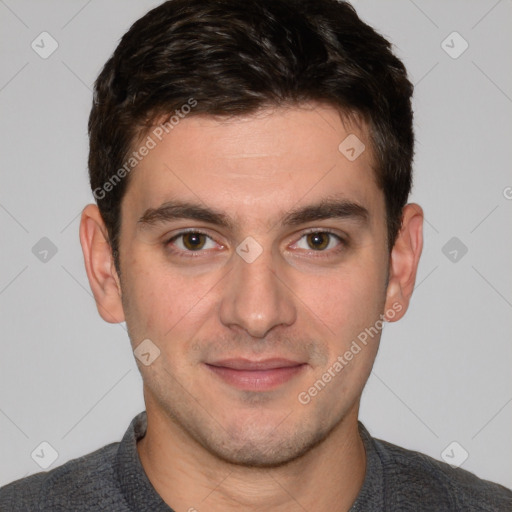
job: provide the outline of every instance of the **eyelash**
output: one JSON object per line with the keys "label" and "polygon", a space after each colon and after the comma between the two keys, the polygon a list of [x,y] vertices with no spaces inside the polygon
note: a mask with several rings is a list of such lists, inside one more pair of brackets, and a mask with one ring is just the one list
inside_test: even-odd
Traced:
{"label": "eyelash", "polygon": [[[336,254],[348,246],[348,242],[333,231],[327,228],[321,229],[313,228],[303,232],[303,233],[296,243],[309,234],[327,234],[337,239],[339,243],[334,249],[317,251],[312,249],[308,251],[308,255],[311,254],[315,257],[327,257],[321,255],[326,253],[331,254]],[[210,235],[200,229],[190,228],[192,229],[181,231],[165,241],[164,245],[171,253],[176,254],[182,257],[200,257],[200,254],[205,251],[201,249],[196,251],[176,249],[168,249],[174,241],[188,233],[201,234],[214,241]]]}
{"label": "eyelash", "polygon": [[200,257],[200,253],[205,251],[201,249],[196,251],[192,251],[188,250],[186,251],[179,249],[170,249],[172,242],[186,234],[191,233],[197,234],[201,234],[207,237],[212,240],[214,239],[207,233],[199,229],[192,228],[187,230],[182,231],[174,235],[164,243],[164,247],[165,247],[172,253],[184,257]]}

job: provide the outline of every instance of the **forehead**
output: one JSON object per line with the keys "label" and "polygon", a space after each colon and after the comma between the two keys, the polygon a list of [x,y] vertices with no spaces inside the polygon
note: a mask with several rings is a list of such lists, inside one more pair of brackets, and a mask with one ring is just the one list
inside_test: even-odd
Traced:
{"label": "forehead", "polygon": [[341,117],[338,111],[331,107],[316,105],[270,109],[255,114],[226,118],[198,115],[183,118],[159,139],[152,131],[145,135],[153,140],[154,146],[133,170],[124,202],[128,203],[129,210],[140,214],[144,209],[157,207],[170,200],[180,199],[203,203],[220,210],[229,210],[234,216],[264,217],[267,222],[272,215],[291,209],[301,202],[305,204],[334,195],[362,204],[370,210],[383,204],[383,196],[376,184],[370,140],[366,126]]}

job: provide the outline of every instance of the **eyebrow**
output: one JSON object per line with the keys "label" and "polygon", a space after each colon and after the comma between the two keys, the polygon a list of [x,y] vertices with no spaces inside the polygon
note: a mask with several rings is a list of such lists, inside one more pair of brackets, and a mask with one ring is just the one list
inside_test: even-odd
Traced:
{"label": "eyebrow", "polygon": [[226,228],[231,229],[235,226],[226,215],[211,208],[190,202],[176,201],[169,201],[156,208],[150,208],[145,211],[143,215],[139,218],[138,223],[139,227],[144,228],[174,220],[181,219],[188,219],[197,220],[220,226]]}
{"label": "eyebrow", "polygon": [[[138,220],[138,226],[142,229],[178,219],[188,219],[202,221],[228,229],[233,230],[237,227],[237,223],[233,221],[225,214],[212,208],[195,203],[184,201],[167,201],[158,207],[147,209]],[[327,198],[317,203],[301,207],[297,207],[286,213],[279,223],[283,226],[295,226],[314,221],[330,219],[344,219],[356,221],[360,223],[367,223],[369,216],[369,210],[358,203],[348,200]]]}
{"label": "eyebrow", "polygon": [[287,213],[282,220],[282,225],[289,226],[295,226],[313,221],[329,219],[345,219],[357,221],[361,223],[366,223],[369,218],[369,212],[367,208],[355,202],[344,199],[330,199],[326,198],[318,203],[296,208]]}

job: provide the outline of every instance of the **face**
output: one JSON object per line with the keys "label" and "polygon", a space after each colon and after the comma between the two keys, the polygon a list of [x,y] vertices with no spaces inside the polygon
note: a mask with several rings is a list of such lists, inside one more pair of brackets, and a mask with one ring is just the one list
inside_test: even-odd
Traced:
{"label": "face", "polygon": [[[386,300],[389,259],[384,197],[375,180],[370,143],[364,127],[344,123],[334,108],[316,105],[310,107],[268,110],[256,115],[226,120],[195,116],[184,119],[150,151],[133,172],[122,206],[120,241],[122,306],[133,348],[149,338],[153,363],[140,364],[148,413],[156,409],[176,427],[215,456],[234,463],[257,466],[272,466],[297,458],[315,446],[347,418],[357,416],[359,398],[376,356],[383,316],[391,306]],[[356,158],[338,148],[350,133],[356,135],[367,148]]]}

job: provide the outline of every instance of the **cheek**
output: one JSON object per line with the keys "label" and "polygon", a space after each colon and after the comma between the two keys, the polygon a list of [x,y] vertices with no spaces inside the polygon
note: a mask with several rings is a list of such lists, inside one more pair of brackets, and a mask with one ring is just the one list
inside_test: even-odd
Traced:
{"label": "cheek", "polygon": [[160,275],[156,273],[149,273],[141,274],[134,280],[135,304],[136,311],[134,312],[137,318],[139,326],[156,337],[161,338],[167,335],[169,331],[178,320],[185,315],[188,300],[178,282],[167,277]]}
{"label": "cheek", "polygon": [[161,267],[153,263],[148,266],[149,270],[142,270],[141,266],[131,268],[132,276],[129,291],[130,295],[129,316],[131,320],[132,332],[139,337],[148,337],[155,340],[159,340],[159,345],[167,351],[178,351],[185,348],[187,342],[191,340],[204,321],[212,304],[213,293],[208,293],[214,283],[213,276],[204,276],[200,278],[185,277],[177,272],[170,272],[169,268]]}
{"label": "cheek", "polygon": [[128,325],[134,338],[145,337],[153,338],[160,337],[165,330],[163,323],[172,325],[174,316],[179,313],[176,309],[176,301],[174,293],[170,292],[169,284],[170,278],[156,265],[150,262],[146,264],[143,258],[134,256],[126,260],[125,265],[126,270],[122,269],[125,276],[130,276],[123,281],[123,294],[127,298],[123,302]]}
{"label": "cheek", "polygon": [[369,262],[347,266],[323,276],[303,276],[299,281],[301,290],[298,294],[309,307],[320,323],[323,323],[331,329],[331,336],[335,334],[345,340],[347,335],[357,335],[357,331],[373,324],[380,313],[385,301],[385,276],[380,268],[373,263]]}
{"label": "cheek", "polygon": [[[364,265],[359,269],[354,265],[333,275],[322,283],[317,281],[315,286],[311,287],[308,302],[316,315],[316,324],[321,331],[326,333],[326,345],[329,361],[326,367],[320,368],[315,372],[318,379],[321,371],[326,379],[332,379],[333,385],[329,385],[330,391],[324,395],[323,400],[329,400],[330,393],[342,395],[355,400],[369,376],[378,348],[383,324],[381,318],[385,300],[385,276],[378,266]],[[328,326],[328,330],[323,327]]]}

